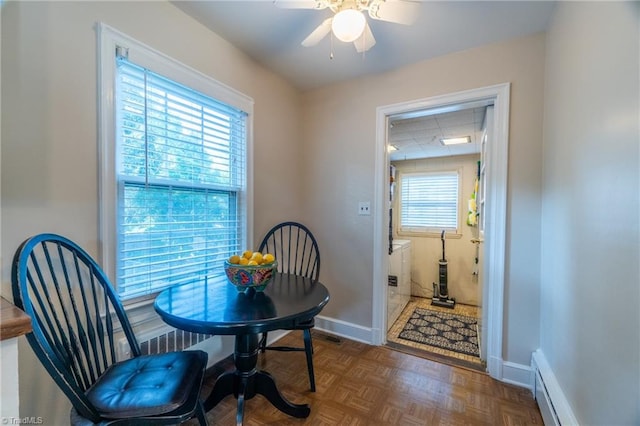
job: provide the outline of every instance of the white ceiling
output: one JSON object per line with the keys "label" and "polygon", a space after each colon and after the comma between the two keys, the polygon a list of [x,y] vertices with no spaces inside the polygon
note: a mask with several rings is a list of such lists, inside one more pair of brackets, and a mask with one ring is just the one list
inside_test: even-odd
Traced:
{"label": "white ceiling", "polygon": [[[419,158],[429,158],[472,154],[480,152],[486,106],[473,106],[463,106],[460,110],[432,115],[424,115],[417,117],[393,117],[389,118],[388,144],[398,149],[389,153],[390,161],[409,160]],[[443,146],[440,141],[443,138],[465,137],[470,136],[470,143],[458,145]]]}
{"label": "white ceiling", "polygon": [[[403,66],[458,51],[545,31],[555,4],[551,1],[417,1],[415,23],[409,26],[367,19],[377,43],[363,55],[357,53],[352,43],[343,43],[326,37],[314,47],[303,47],[300,43],[324,20],[333,14],[328,10],[288,9],[277,7],[272,0],[252,1],[241,0],[229,1],[176,0],[171,3],[203,24],[267,68],[282,76],[297,88],[304,91],[371,74],[384,72]],[[463,154],[470,150],[478,152],[482,111],[474,106],[461,111],[395,122],[389,134],[390,143],[402,148],[391,156],[391,160]],[[474,143],[463,147],[440,147],[439,138],[450,135],[470,135]],[[386,0],[391,2],[408,0]],[[333,59],[329,58],[333,48]]]}
{"label": "white ceiling", "polygon": [[302,47],[301,43],[321,22],[333,14],[330,10],[285,9],[276,6],[272,0],[252,1],[241,0],[229,1],[176,0],[172,3],[266,67],[285,77],[292,84],[302,90],[312,89],[336,82],[387,71],[409,64],[450,53],[543,31],[547,27],[554,5],[553,1],[417,1],[415,23],[409,26],[368,19],[377,44],[363,55],[356,52],[352,43],[333,42],[334,58],[330,59],[331,37],[326,37],[314,47]]}

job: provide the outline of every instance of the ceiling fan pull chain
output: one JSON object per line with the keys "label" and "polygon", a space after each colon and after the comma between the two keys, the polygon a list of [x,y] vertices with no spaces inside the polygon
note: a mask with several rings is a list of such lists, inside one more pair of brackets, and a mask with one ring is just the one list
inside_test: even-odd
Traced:
{"label": "ceiling fan pull chain", "polygon": [[[365,31],[362,36],[363,38],[363,45],[366,46],[367,42],[367,35],[366,31]],[[367,49],[363,49],[362,54],[362,60],[364,63],[366,54]]]}
{"label": "ceiling fan pull chain", "polygon": [[330,36],[330,59],[331,61],[334,57],[333,50],[333,34],[331,31]]}

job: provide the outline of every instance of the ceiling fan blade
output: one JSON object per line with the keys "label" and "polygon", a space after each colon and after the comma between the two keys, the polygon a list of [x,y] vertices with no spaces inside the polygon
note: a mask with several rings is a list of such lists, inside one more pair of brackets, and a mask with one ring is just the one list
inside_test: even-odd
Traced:
{"label": "ceiling fan blade", "polygon": [[383,1],[375,0],[369,7],[369,14],[372,19],[407,25],[414,23],[420,6],[418,2],[406,0],[389,0]]}
{"label": "ceiling fan blade", "polygon": [[321,41],[331,30],[331,24],[333,18],[329,18],[324,21],[306,38],[301,42],[302,46],[306,47],[310,47],[315,45]]}
{"label": "ceiling fan blade", "polygon": [[327,1],[320,0],[273,0],[275,6],[280,8],[291,9],[314,9],[318,10],[325,9],[328,5]]}
{"label": "ceiling fan blade", "polygon": [[365,28],[361,36],[357,39],[354,42],[357,52],[361,53],[368,50],[376,44],[376,40],[375,39],[368,23],[366,23]]}

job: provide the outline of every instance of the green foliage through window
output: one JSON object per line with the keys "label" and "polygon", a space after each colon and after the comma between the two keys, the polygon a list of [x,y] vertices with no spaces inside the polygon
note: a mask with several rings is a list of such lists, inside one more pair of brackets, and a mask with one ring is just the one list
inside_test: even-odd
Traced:
{"label": "green foliage through window", "polygon": [[118,59],[116,100],[117,132],[118,226],[118,251],[117,271],[120,296],[127,298],[153,293],[169,286],[223,273],[222,263],[229,255],[240,251],[244,212],[241,194],[245,189],[246,137],[246,117],[245,113],[136,65],[125,59]]}

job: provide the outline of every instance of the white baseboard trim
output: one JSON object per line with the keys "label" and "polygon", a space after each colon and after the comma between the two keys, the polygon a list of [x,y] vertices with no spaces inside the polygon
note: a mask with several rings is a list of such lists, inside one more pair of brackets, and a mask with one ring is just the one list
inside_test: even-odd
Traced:
{"label": "white baseboard trim", "polygon": [[502,377],[501,381],[507,383],[517,386],[529,389],[533,394],[534,386],[534,378],[532,370],[530,366],[506,361],[502,363]]}
{"label": "white baseboard trim", "polygon": [[540,408],[545,425],[566,426],[578,425],[579,424],[545,356],[541,349],[537,349],[532,356],[532,369],[534,376],[534,394]]}
{"label": "white baseboard trim", "polygon": [[365,327],[340,320],[323,316],[316,316],[315,321],[315,328],[333,335],[339,336],[360,342],[369,344],[373,344],[374,340],[373,328]]}

